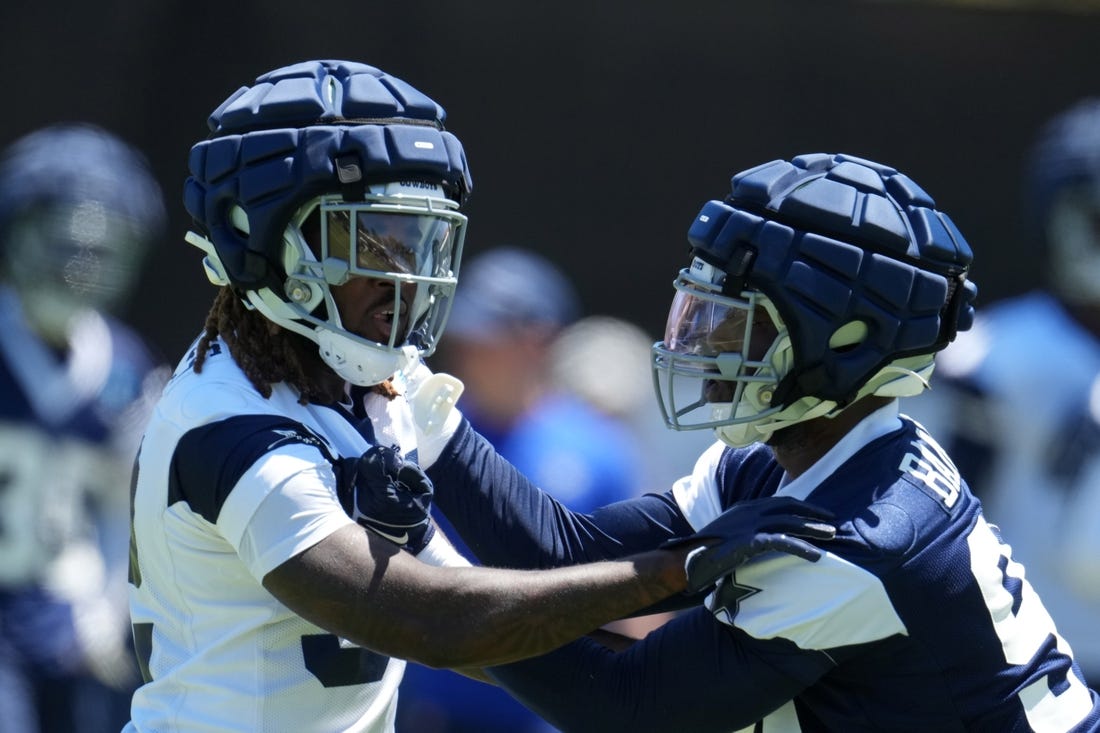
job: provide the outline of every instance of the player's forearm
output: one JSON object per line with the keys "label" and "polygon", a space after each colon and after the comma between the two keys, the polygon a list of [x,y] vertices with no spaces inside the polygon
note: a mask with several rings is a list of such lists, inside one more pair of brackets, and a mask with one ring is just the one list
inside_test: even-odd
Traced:
{"label": "player's forearm", "polygon": [[541,571],[506,570],[482,568],[441,568],[428,565],[355,525],[349,525],[270,572],[264,579],[264,586],[295,613],[334,634],[381,653],[437,667],[463,667],[496,665],[545,653],[600,626],[677,593],[686,587],[684,559],[687,549],[657,550],[620,560]]}
{"label": "player's forearm", "polygon": [[441,510],[480,561],[488,565],[515,567],[552,567],[575,562],[563,556],[568,550],[554,541],[559,523],[569,520],[568,511],[535,487],[499,455],[487,441],[464,422],[437,461],[427,472],[435,486],[434,507]]}
{"label": "player's forearm", "polygon": [[500,647],[492,651],[504,658],[520,659],[553,649],[609,622],[628,615],[684,590],[683,555],[663,551],[654,551],[623,560],[570,567],[549,571],[550,579],[545,574],[519,573],[523,580],[515,585],[522,603],[538,608],[542,618],[533,618],[528,612],[517,614],[506,608],[494,621],[499,635],[490,635],[486,641]]}
{"label": "player's forearm", "polygon": [[399,644],[404,648],[387,652],[434,667],[479,666],[497,665],[546,653],[598,627],[685,589],[682,554],[657,551],[622,560],[538,572],[490,570],[479,568],[441,570],[423,592],[424,600],[397,630],[391,630],[386,643]]}

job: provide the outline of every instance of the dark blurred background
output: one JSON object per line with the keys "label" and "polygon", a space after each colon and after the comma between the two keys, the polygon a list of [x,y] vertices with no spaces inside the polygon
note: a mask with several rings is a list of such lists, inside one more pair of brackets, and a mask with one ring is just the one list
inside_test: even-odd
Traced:
{"label": "dark blurred background", "polygon": [[767,160],[808,152],[847,152],[894,165],[920,183],[955,220],[978,254],[973,273],[985,302],[1032,287],[1037,263],[1020,235],[1020,181],[1024,153],[1041,122],[1083,96],[1100,93],[1100,17],[1092,3],[944,3],[802,0],[728,0],[524,3],[501,0],[376,2],[102,0],[94,3],[3,3],[0,20],[5,113],[0,121],[0,143],[48,122],[81,119],[102,124],[146,151],[165,189],[172,217],[169,236],[152,258],[137,298],[125,315],[173,362],[198,331],[214,291],[202,275],[197,251],[182,241],[189,223],[180,202],[189,146],[206,135],[205,117],[231,92],[274,67],[311,58],[342,58],[370,63],[406,80],[438,100],[448,110],[448,125],[464,142],[475,180],[467,256],[500,244],[526,245],[544,254],[574,277],[587,310],[628,318],[659,337],[676,270],[685,263],[685,230],[704,200],[724,196],[731,173]]}

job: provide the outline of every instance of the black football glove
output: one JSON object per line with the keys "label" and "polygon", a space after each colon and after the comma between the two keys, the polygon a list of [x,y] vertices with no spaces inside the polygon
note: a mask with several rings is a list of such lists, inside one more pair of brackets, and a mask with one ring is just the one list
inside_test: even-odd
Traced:
{"label": "black football glove", "polygon": [[431,503],[434,489],[430,480],[418,465],[404,459],[395,447],[373,446],[354,463],[354,478],[351,484],[352,497],[345,504],[345,508],[356,522],[415,555],[425,548],[434,534],[435,528],[430,516]]}
{"label": "black football glove", "polygon": [[787,552],[812,562],[819,560],[823,552],[805,540],[832,540],[837,530],[830,522],[836,518],[831,512],[791,497],[767,497],[736,504],[693,535],[666,541],[662,548],[674,548],[693,543],[705,545],[688,555],[685,565],[688,581],[687,593],[694,593],[707,588],[753,557],[771,551]]}

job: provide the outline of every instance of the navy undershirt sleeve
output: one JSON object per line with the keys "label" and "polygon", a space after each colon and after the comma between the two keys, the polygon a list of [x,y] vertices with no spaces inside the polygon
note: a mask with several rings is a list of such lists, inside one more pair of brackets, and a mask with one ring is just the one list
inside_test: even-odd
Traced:
{"label": "navy undershirt sleeve", "polygon": [[694,532],[669,493],[646,495],[608,505],[588,514],[575,513],[533,484],[495,451],[492,445],[464,421],[436,463],[427,472],[435,487],[434,502],[482,564],[501,567],[546,568],[609,559],[654,549],[665,540]]}
{"label": "navy undershirt sleeve", "polygon": [[718,622],[706,609],[697,609],[677,617],[626,650],[617,653],[589,639],[581,639],[544,656],[487,670],[492,677],[525,705],[565,733],[605,732],[610,730],[649,731],[681,731],[726,733],[749,726],[783,705],[833,666],[824,653],[799,650],[793,643],[782,640],[759,640]]}

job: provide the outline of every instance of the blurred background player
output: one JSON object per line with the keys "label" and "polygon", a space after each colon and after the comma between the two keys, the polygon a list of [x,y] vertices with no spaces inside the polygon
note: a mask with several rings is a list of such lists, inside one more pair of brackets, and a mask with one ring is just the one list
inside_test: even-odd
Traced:
{"label": "blurred background player", "polygon": [[669,431],[654,398],[653,377],[649,365],[651,349],[656,339],[633,322],[611,315],[597,314],[583,317],[565,328],[555,340],[551,354],[552,379],[559,389],[573,393],[606,415],[625,425],[631,434],[640,465],[634,471],[643,477],[639,492],[663,490],[692,470],[696,456],[716,441],[709,431]]}
{"label": "blurred background player", "polygon": [[[1044,124],[1028,157],[1024,181],[1025,236],[1042,275],[1039,289],[993,304],[979,314],[972,331],[964,334],[940,356],[935,388],[911,403],[910,413],[943,439],[966,481],[982,499],[989,517],[1007,535],[1063,636],[1072,640],[1075,655],[1092,687],[1100,683],[1100,636],[1094,632],[1100,613],[1100,555],[1095,541],[1100,535],[1100,507],[1085,511],[1100,477],[1088,464],[1100,460],[1100,431],[1092,386],[1100,367],[1100,97],[1082,100]],[[1072,529],[1087,522],[1089,541],[1078,541],[1071,553],[1063,543],[1082,535]]]}
{"label": "blurred background player", "polygon": [[464,267],[439,357],[446,371],[464,381],[463,410],[473,425],[506,458],[541,487],[578,512],[636,495],[641,485],[639,454],[630,434],[617,418],[597,408],[579,393],[555,381],[555,346],[564,329],[574,324],[583,313],[580,299],[567,277],[552,262],[530,250],[506,246],[473,256]]}
{"label": "blurred background player", "polygon": [[[642,453],[630,426],[619,415],[600,408],[613,404],[624,409],[623,398],[610,394],[599,404],[589,401],[589,393],[560,378],[558,341],[565,331],[578,324],[583,308],[575,288],[557,265],[530,249],[508,246],[483,251],[463,265],[454,303],[437,356],[444,370],[466,384],[460,403],[475,430],[488,439],[506,459],[572,510],[583,512],[642,493]],[[399,728],[424,733],[528,733],[553,729],[502,690],[451,671],[409,665],[401,690]],[[645,344],[636,365],[645,372],[646,405],[653,403],[647,365],[649,343]],[[619,384],[616,362],[608,362],[600,382]],[[437,514],[437,521],[465,552],[444,518]],[[664,429],[658,416],[652,415],[655,426]]]}
{"label": "blurred background player", "polygon": [[139,677],[128,642],[130,631],[126,600],[129,476],[149,397],[159,391],[160,370],[138,336],[108,313],[130,294],[147,248],[162,232],[166,216],[160,190],[141,154],[108,131],[86,124],[60,124],[36,130],[12,144],[0,157],[0,542],[0,731],[18,733],[41,731],[118,731],[128,718],[129,696]]}

